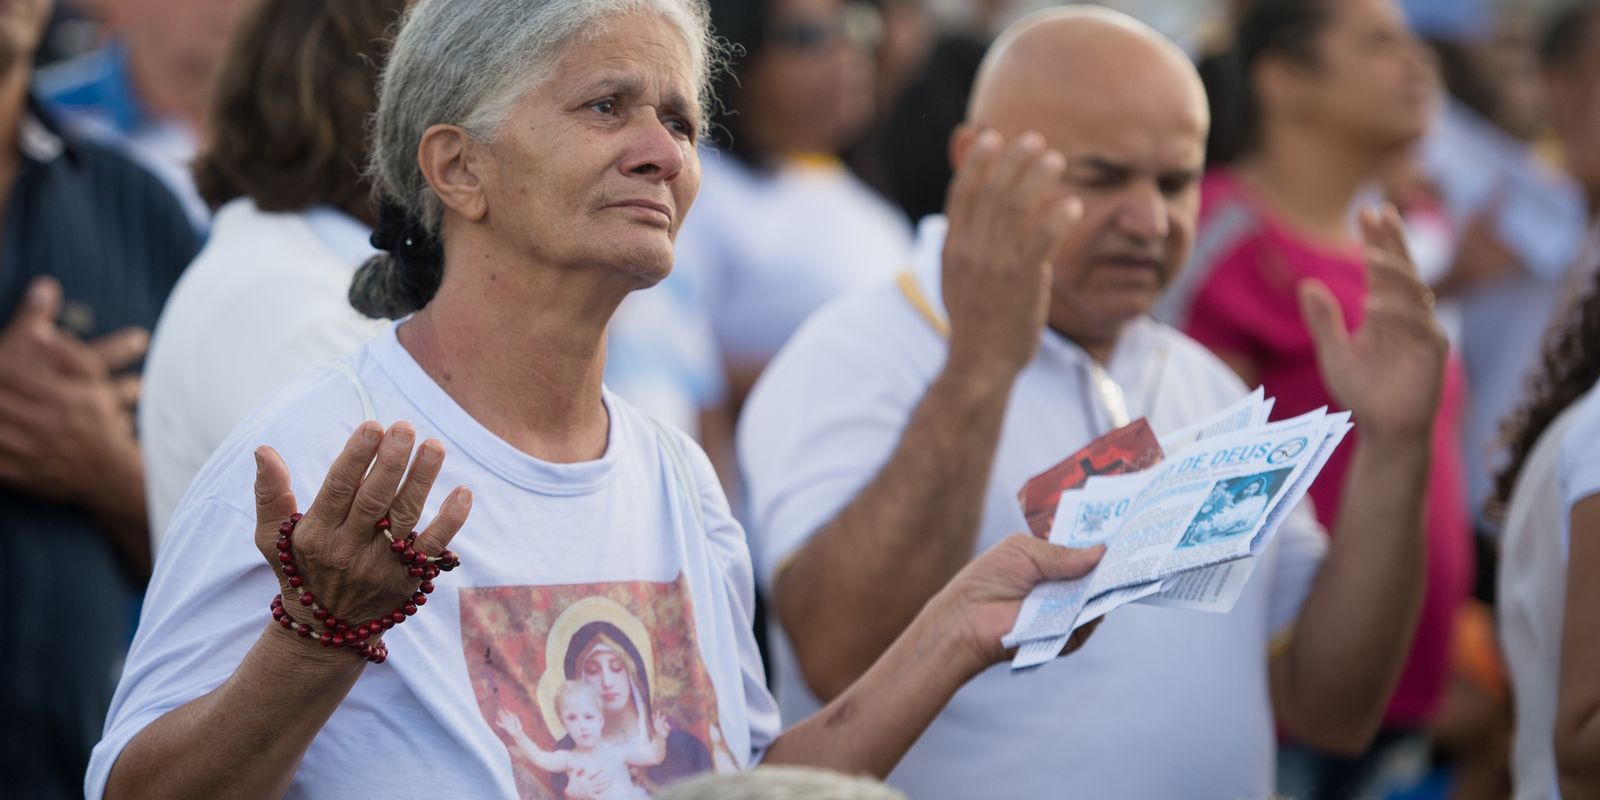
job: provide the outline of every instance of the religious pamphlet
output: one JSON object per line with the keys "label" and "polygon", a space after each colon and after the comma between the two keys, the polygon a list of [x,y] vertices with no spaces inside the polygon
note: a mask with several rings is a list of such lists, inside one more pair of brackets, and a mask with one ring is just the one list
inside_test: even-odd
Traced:
{"label": "religious pamphlet", "polygon": [[[1050,513],[1049,523],[1041,529],[1051,542],[1068,547],[1107,546],[1100,564],[1084,578],[1041,584],[1025,600],[1016,623],[1002,643],[1018,649],[1012,670],[1032,669],[1059,656],[1073,631],[1124,604],[1138,602],[1221,613],[1229,612],[1245,585],[1259,555],[1351,427],[1348,413],[1329,414],[1325,408],[1291,419],[1268,423],[1272,403],[1258,391],[1207,421],[1166,438],[1154,448],[1148,447],[1149,426],[1142,420],[1110,434],[1028,484],[1020,495],[1033,532],[1040,534],[1037,515]],[[1034,484],[1050,475],[1060,489],[1049,512],[1050,493]],[[1117,460],[1091,457],[1120,451],[1132,456]]]}

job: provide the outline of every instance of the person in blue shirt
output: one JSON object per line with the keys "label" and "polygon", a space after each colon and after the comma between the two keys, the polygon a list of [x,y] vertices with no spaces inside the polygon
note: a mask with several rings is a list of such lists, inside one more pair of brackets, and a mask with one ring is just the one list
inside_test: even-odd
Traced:
{"label": "person in blue shirt", "polygon": [[149,568],[149,545],[139,452],[132,421],[139,385],[135,369],[166,294],[197,249],[196,237],[180,207],[158,179],[110,149],[69,136],[30,92],[31,61],[52,6],[51,0],[19,0],[0,6],[0,185],[4,224],[0,229],[0,542],[9,564],[6,646],[0,648],[0,766],[10,798],[61,797],[79,794],[90,750],[97,741],[131,629],[130,615]]}
{"label": "person in blue shirt", "polygon": [[82,56],[41,69],[36,79],[36,92],[70,132],[122,150],[159,177],[181,201],[195,226],[204,230],[211,214],[196,190],[189,169],[200,144],[205,99],[244,4],[238,0],[102,0],[101,15],[113,37],[107,44]]}

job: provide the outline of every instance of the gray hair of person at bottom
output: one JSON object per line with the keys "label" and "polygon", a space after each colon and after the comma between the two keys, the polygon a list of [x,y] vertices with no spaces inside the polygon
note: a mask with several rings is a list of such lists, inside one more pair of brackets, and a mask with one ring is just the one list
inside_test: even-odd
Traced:
{"label": "gray hair of person at bottom", "polygon": [[759,768],[742,774],[707,774],[672,785],[655,796],[657,800],[907,800],[905,794],[869,778],[850,776],[815,768],[773,766]]}
{"label": "gray hair of person at bottom", "polygon": [[516,102],[549,79],[561,56],[573,45],[580,45],[605,32],[607,20],[632,13],[655,13],[679,31],[688,46],[702,119],[710,118],[712,74],[723,67],[726,46],[711,32],[707,0],[418,0],[404,16],[379,84],[368,172],[384,210],[374,242],[384,238],[397,243],[362,267],[349,296],[356,308],[372,317],[399,317],[423,307],[437,289],[442,265],[437,241],[421,242],[437,236],[443,208],[418,165],[418,149],[425,131],[437,124],[462,126],[476,141],[492,141]]}

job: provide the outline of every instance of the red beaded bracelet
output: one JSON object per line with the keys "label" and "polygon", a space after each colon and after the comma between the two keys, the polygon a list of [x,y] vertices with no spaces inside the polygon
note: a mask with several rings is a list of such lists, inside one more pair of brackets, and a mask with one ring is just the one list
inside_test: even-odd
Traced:
{"label": "red beaded bracelet", "polygon": [[[391,550],[413,578],[420,578],[421,582],[409,601],[389,613],[353,628],[329,609],[318,604],[314,594],[307,588],[293,557],[292,541],[294,530],[304,515],[296,513],[280,527],[276,545],[280,570],[291,588],[297,590],[299,603],[311,609],[314,618],[328,630],[315,637],[322,647],[353,649],[371,663],[382,663],[387,660],[388,650],[378,636],[417,612],[434,590],[433,580],[442,572],[453,571],[460,563],[459,557],[447,548],[436,556],[429,556],[415,548],[416,531],[397,539],[392,533],[390,520],[382,518],[374,526],[390,541]],[[274,597],[271,606],[272,618],[284,628],[293,631],[302,638],[311,638],[314,631],[312,624],[295,621],[284,606],[282,593]]]}

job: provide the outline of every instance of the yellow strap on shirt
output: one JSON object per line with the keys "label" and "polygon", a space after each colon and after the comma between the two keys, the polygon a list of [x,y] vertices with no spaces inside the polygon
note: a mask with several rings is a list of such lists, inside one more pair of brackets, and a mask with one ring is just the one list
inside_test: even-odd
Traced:
{"label": "yellow strap on shirt", "polygon": [[897,286],[911,305],[938,334],[942,338],[949,338],[950,324],[940,315],[922,291],[915,276],[909,269],[901,272],[897,277]]}
{"label": "yellow strap on shirt", "polygon": [[1271,638],[1268,649],[1269,660],[1283,655],[1289,650],[1294,638],[1294,629],[1292,625],[1283,629]]}
{"label": "yellow strap on shirt", "polygon": [[[949,338],[949,325],[937,312],[921,290],[913,273],[909,270],[904,270],[897,277],[898,288],[912,306],[942,338]],[[793,562],[798,550],[781,559],[773,572],[772,585],[776,585],[779,578]]]}

